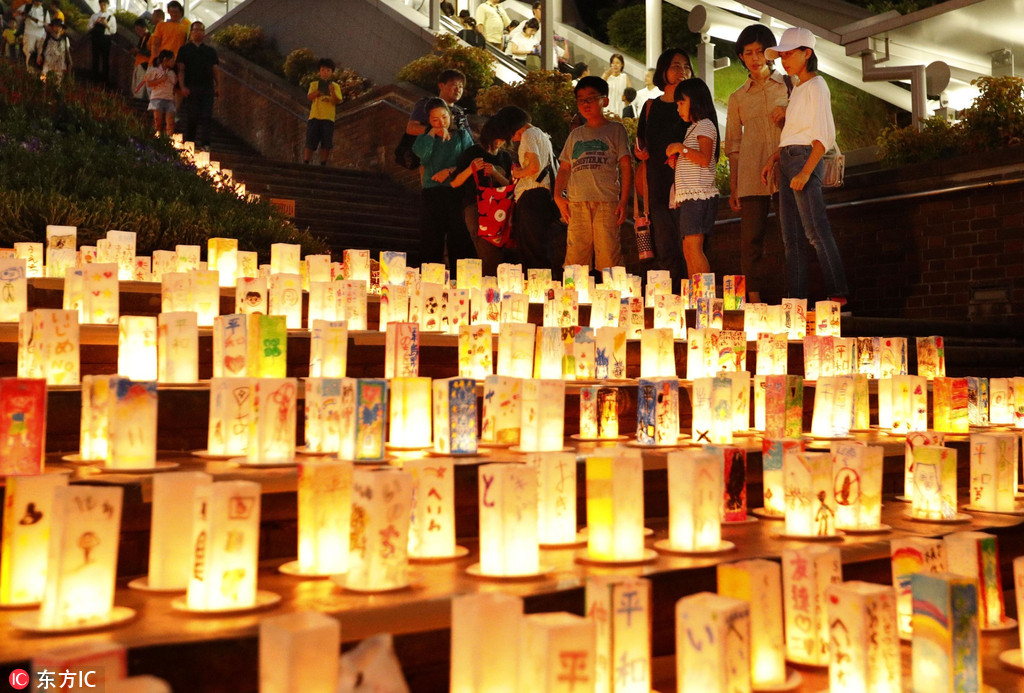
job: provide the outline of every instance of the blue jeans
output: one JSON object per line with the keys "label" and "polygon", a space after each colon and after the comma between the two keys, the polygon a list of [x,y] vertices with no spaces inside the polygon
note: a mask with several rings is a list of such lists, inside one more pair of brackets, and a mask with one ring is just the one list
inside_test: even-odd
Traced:
{"label": "blue jeans", "polygon": [[781,148],[779,194],[780,223],[785,252],[787,284],[787,297],[798,298],[807,298],[807,260],[803,237],[805,236],[816,251],[818,260],[823,272],[828,297],[845,297],[849,294],[844,267],[828,221],[822,189],[823,162],[819,161],[803,190],[795,192],[790,186],[791,179],[800,173],[808,159],[812,149],[810,145],[792,145]]}

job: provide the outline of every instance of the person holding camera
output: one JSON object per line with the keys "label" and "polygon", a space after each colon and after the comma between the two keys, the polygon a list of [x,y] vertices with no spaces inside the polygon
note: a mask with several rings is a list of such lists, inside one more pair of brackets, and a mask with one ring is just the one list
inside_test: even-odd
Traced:
{"label": "person holding camera", "polygon": [[308,99],[311,103],[311,108],[307,126],[304,156],[304,163],[309,164],[316,149],[320,148],[320,165],[325,166],[329,160],[333,144],[333,137],[336,114],[336,105],[343,100],[339,84],[332,79],[336,64],[330,58],[321,58],[318,62],[319,79],[312,81],[309,86]]}
{"label": "person holding camera", "polygon": [[95,82],[101,84],[106,84],[109,78],[109,55],[113,36],[117,31],[117,22],[113,12],[109,11],[109,0],[99,0],[99,11],[91,16],[88,24],[92,53],[92,77]]}

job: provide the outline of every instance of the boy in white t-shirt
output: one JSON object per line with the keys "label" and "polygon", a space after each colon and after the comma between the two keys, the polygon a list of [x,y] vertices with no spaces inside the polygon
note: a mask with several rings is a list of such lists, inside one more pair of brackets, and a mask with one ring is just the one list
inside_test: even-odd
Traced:
{"label": "boy in white t-shirt", "polygon": [[[625,219],[632,172],[627,133],[623,125],[606,119],[604,111],[609,105],[607,81],[599,77],[590,76],[580,79],[575,88],[577,106],[586,123],[571,132],[562,150],[555,185],[555,201],[568,227],[567,250],[564,265],[586,265],[598,270],[623,264],[619,228]],[[596,263],[592,265],[591,260],[596,254]],[[563,196],[568,189],[568,200]]]}

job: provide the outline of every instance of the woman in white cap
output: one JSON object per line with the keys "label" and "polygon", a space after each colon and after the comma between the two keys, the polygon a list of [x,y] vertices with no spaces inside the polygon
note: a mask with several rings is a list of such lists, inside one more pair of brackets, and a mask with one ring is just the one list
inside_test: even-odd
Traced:
{"label": "woman in white cap", "polygon": [[849,293],[843,264],[828,220],[822,190],[823,155],[835,144],[835,127],[831,110],[829,89],[823,78],[817,74],[817,57],[814,51],[815,37],[808,29],[797,27],[786,30],[777,46],[765,50],[765,57],[770,60],[779,57],[786,72],[800,81],[791,94],[777,153],[771,157],[762,170],[762,180],[767,184],[775,166],[779,166],[779,198],[780,222],[785,250],[788,296],[807,299],[807,262],[802,235],[806,237],[815,250],[822,269],[829,298],[845,306]]}

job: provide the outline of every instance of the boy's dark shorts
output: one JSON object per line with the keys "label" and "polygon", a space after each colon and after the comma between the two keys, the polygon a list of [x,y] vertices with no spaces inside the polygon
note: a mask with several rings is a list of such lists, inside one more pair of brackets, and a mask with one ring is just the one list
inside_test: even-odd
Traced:
{"label": "boy's dark shorts", "polygon": [[310,119],[307,123],[307,127],[305,147],[310,150],[316,150],[318,146],[322,149],[327,150],[333,148],[333,137],[335,122],[322,119]]}

